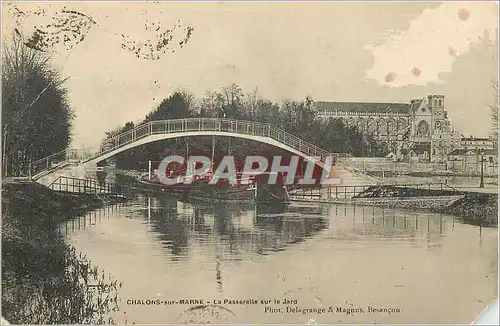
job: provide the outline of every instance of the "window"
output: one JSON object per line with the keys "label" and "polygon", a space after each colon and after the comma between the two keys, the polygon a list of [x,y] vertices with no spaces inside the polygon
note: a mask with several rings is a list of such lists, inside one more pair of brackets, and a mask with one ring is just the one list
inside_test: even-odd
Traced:
{"label": "window", "polygon": [[429,124],[425,121],[423,120],[419,122],[417,126],[417,135],[421,135],[420,136],[424,135],[428,135],[429,133]]}

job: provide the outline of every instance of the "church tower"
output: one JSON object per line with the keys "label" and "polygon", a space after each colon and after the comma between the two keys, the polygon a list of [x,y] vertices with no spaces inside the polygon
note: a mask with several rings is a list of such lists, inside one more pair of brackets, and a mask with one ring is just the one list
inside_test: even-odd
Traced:
{"label": "church tower", "polygon": [[430,142],[430,136],[432,132],[432,112],[430,109],[430,104],[428,103],[428,99],[424,97],[423,99],[417,100],[412,101],[412,139],[419,142]]}
{"label": "church tower", "polygon": [[446,112],[444,108],[444,95],[429,95],[428,98],[429,107],[432,115],[431,122],[431,128],[432,134],[436,133],[449,132],[449,125]]}
{"label": "church tower", "polygon": [[447,115],[447,112],[444,107],[444,95],[428,95],[428,102],[432,114],[431,121],[431,162],[445,163],[447,159],[447,155],[455,148],[459,146],[460,138],[459,140],[460,135],[452,130],[450,120]]}

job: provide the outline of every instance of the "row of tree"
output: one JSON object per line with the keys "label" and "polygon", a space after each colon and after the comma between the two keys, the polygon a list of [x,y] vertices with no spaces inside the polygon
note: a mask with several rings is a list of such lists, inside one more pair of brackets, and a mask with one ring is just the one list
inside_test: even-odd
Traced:
{"label": "row of tree", "polygon": [[[184,91],[175,92],[164,100],[139,123],[128,122],[122,127],[106,133],[106,137],[103,144],[109,139],[121,133],[132,129],[138,125],[155,120],[174,119],[192,117],[210,117],[229,118],[269,123],[274,126],[285,130],[330,152],[340,152],[349,153],[355,156],[377,156],[386,155],[389,151],[386,144],[378,142],[372,135],[364,134],[355,127],[344,124],[342,120],[333,118],[326,120],[319,117],[312,99],[308,96],[302,101],[295,101],[289,100],[278,103],[263,98],[257,90],[247,94],[237,85],[233,84],[218,91],[208,92],[203,98],[197,99],[188,92]],[[138,163],[144,167],[149,160],[158,161],[165,155],[173,151],[192,150],[209,151],[213,140],[200,137],[195,137],[148,144],[120,154],[117,158],[116,163],[119,168],[137,168]],[[271,148],[262,144],[228,137],[218,137],[215,150],[217,155],[223,155],[229,153],[236,156],[243,156],[251,153],[276,152],[277,148]]]}
{"label": "row of tree", "polygon": [[74,114],[69,104],[66,90],[63,86],[64,82],[59,73],[52,68],[50,62],[50,57],[45,53],[26,46],[21,36],[17,34],[3,48],[2,71],[2,176],[16,176],[27,173],[30,163],[62,150],[69,145],[71,136],[70,132],[71,124]]}
{"label": "row of tree", "polygon": [[[67,217],[76,206],[85,204],[88,199],[65,196],[54,196],[49,189],[38,186],[11,183],[3,185],[2,198],[2,297],[2,317],[6,317],[13,324],[96,324],[113,323],[108,318],[110,312],[116,310],[118,282],[108,278],[72,247],[67,245],[58,228],[61,223],[61,216]],[[74,114],[69,104],[63,78],[52,68],[49,54],[30,46],[16,29],[14,37],[4,44],[2,62],[2,176],[26,176],[33,162],[66,149],[71,139],[71,125]]]}

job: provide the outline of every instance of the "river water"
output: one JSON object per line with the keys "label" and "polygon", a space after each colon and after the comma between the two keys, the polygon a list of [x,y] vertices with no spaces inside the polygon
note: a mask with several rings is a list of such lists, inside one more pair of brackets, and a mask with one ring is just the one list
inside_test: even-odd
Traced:
{"label": "river water", "polygon": [[[423,212],[345,205],[295,204],[285,208],[272,208],[214,203],[184,203],[164,196],[156,198],[138,194],[135,198],[123,204],[101,209],[66,223],[62,228],[69,242],[112,277],[122,282],[120,310],[113,316],[118,323],[281,323],[469,323],[496,297],[497,281],[497,229],[482,228],[460,223],[455,217]],[[257,300],[239,304],[225,304],[224,300]],[[180,300],[199,300],[195,302],[180,303]]]}

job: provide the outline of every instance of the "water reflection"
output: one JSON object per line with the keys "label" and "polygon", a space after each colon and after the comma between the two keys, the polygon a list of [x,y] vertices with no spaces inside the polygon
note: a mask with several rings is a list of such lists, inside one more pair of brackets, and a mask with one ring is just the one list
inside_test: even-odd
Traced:
{"label": "water reflection", "polygon": [[270,252],[281,251],[287,246],[311,237],[317,232],[326,228],[328,224],[325,219],[321,217],[320,209],[313,213],[309,208],[304,210],[277,208],[221,203],[197,204],[184,203],[168,198],[149,198],[142,199],[148,202],[148,210],[142,214],[149,219],[151,228],[163,244],[174,256],[187,256],[186,252],[190,244],[215,244],[230,255],[231,259],[242,260],[251,253],[266,254]]}
{"label": "water reflection", "polygon": [[232,204],[215,202],[201,203],[185,203],[169,197],[152,197],[139,195],[136,199],[124,204],[114,205],[91,212],[79,218],[69,221],[63,225],[66,232],[80,230],[92,227],[111,216],[134,219],[146,224],[151,237],[163,246],[172,261],[176,261],[189,259],[189,252],[204,246],[218,247],[212,255],[224,254],[224,260],[243,260],[255,255],[266,255],[284,250],[288,247],[305,241],[323,233],[326,238],[346,241],[387,243],[394,240],[400,243],[416,243],[422,240],[435,246],[440,246],[440,239],[447,231],[455,227],[455,219],[438,214],[401,210],[390,208],[348,205],[298,205],[271,207],[246,204]]}
{"label": "water reflection", "polygon": [[441,247],[444,235],[454,227],[455,218],[450,216],[444,216],[440,214],[391,208],[368,206],[343,205],[329,207],[329,215],[336,224],[329,229],[328,239],[340,240],[344,243],[367,243],[371,246],[382,246],[386,245],[393,246],[424,246],[428,248]]}
{"label": "water reflection", "polygon": [[84,230],[90,227],[95,226],[102,222],[105,219],[110,219],[110,217],[118,213],[124,207],[123,203],[112,205],[108,205],[102,208],[96,209],[92,211],[88,212],[81,216],[66,221],[62,223],[59,227],[59,231],[66,235],[77,231]]}
{"label": "water reflection", "polygon": [[[209,202],[185,203],[172,198],[140,195],[125,204],[106,207],[65,223],[63,227],[70,242],[89,256],[94,263],[108,271],[124,284],[120,295],[125,299],[175,299],[188,297],[221,298],[255,298],[260,299],[280,297],[285,293],[300,300],[304,306],[319,307],[318,298],[326,305],[336,305],[348,300],[360,305],[377,303],[400,307],[404,313],[378,317],[377,322],[389,323],[450,321],[448,317],[463,313],[457,321],[470,320],[485,307],[476,301],[464,302],[461,308],[438,315],[429,307],[438,307],[450,294],[455,297],[469,290],[470,279],[476,280],[470,287],[482,286],[484,294],[496,287],[496,231],[459,223],[451,216],[390,208],[350,205],[296,204],[286,207],[267,207]],[[155,308],[122,304],[121,317],[140,323],[170,323],[185,310],[185,306]],[[264,314],[261,307],[231,307],[240,319],[231,322],[303,323],[313,316]],[[373,323],[373,316],[365,314],[339,320],[337,315],[321,316],[321,322],[328,323]],[[399,299],[403,290],[413,299],[406,302]],[[419,305],[418,315],[413,314],[415,305]]]}

